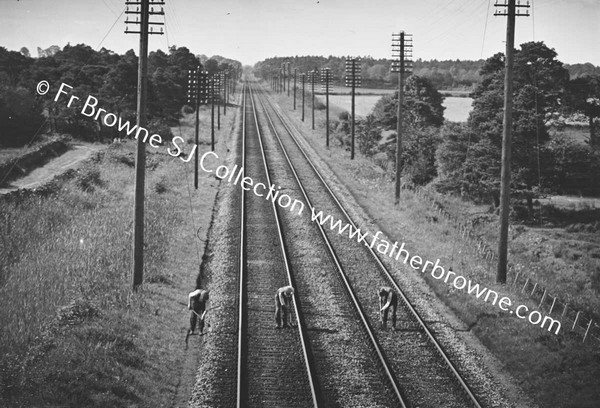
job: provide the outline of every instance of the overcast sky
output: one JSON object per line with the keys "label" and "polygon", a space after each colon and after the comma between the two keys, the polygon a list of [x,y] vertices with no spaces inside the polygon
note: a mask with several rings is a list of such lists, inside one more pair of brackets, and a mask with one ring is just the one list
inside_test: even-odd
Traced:
{"label": "overcast sky", "polygon": [[[249,64],[274,56],[315,55],[351,55],[387,58],[391,57],[391,34],[401,30],[414,35],[414,59],[473,59],[486,58],[503,49],[506,30],[506,17],[494,17],[494,0],[213,0],[166,0],[166,35],[151,36],[150,49],[165,49],[173,45],[188,47],[195,54],[220,55]],[[119,53],[132,49],[138,52],[138,35],[124,34],[124,0],[0,0],[0,46],[17,51],[25,45],[33,56],[37,56],[37,47],[84,43],[96,49],[103,46]],[[530,40],[542,41],[557,51],[559,60],[570,64],[589,62],[600,66],[600,0],[531,0],[530,17],[517,17],[516,45]]]}

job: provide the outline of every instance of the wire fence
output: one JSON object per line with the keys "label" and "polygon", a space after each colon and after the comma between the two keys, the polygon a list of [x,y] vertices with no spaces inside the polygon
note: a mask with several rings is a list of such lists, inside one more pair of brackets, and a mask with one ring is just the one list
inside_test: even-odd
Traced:
{"label": "wire fence", "polygon": [[[588,313],[576,309],[567,301],[562,300],[550,293],[548,289],[528,276],[525,267],[513,265],[509,261],[508,266],[509,276],[515,276],[506,284],[509,284],[537,303],[539,310],[561,322],[562,331],[581,338],[582,342],[600,345],[600,320]],[[462,240],[481,258],[486,262],[489,268],[494,267],[498,257],[496,251],[483,239],[475,231],[472,224],[462,220],[454,214],[445,209],[443,205],[422,188],[414,185],[411,189],[420,199],[431,202],[431,209],[451,223],[457,230]]]}

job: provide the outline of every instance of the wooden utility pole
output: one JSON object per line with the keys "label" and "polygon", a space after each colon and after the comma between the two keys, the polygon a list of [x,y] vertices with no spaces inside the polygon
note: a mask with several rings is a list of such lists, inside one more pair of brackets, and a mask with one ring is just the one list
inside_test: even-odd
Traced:
{"label": "wooden utility pole", "polygon": [[392,45],[393,53],[392,72],[398,72],[399,76],[397,114],[397,135],[395,189],[395,204],[398,205],[400,200],[402,164],[401,166],[402,143],[403,123],[403,109],[405,78],[406,74],[410,74],[412,67],[412,35],[406,34],[403,31],[398,34],[392,34]]}
{"label": "wooden utility pole", "polygon": [[217,109],[217,129],[220,130],[221,104],[222,103],[221,98],[221,93],[222,73],[217,73],[216,76],[216,87]]}
{"label": "wooden utility pole", "polygon": [[224,70],[223,75],[223,101],[224,105],[223,112],[224,116],[226,116],[226,111],[228,100],[228,82],[229,72]]}
{"label": "wooden utility pole", "polygon": [[287,89],[287,95],[289,98],[290,94],[290,89],[291,71],[291,63],[289,62],[286,63],[287,67],[287,76],[288,80]]}
{"label": "wooden utility pole", "polygon": [[330,69],[326,67],[321,70],[322,91],[325,92],[326,102],[326,147],[329,148],[329,132],[330,134],[329,127],[329,95],[331,86],[331,82],[332,78]]}
{"label": "wooden utility pole", "polygon": [[516,14],[517,7],[529,7],[529,4],[517,6],[515,0],[507,0],[507,3],[501,4],[495,4],[496,7],[503,7],[503,11],[496,11],[494,15],[500,15],[507,16],[506,48],[505,63],[504,100],[503,135],[502,144],[501,192],[500,193],[500,223],[498,249],[498,257],[497,274],[496,279],[497,283],[506,283],[507,273],[507,255],[508,231],[510,204],[510,195],[512,132],[512,116],[513,102],[512,104],[513,84],[514,40],[516,15],[527,15],[529,14]]}
{"label": "wooden utility pole", "polygon": [[[138,69],[137,98],[137,109],[136,122],[138,129],[146,126],[147,75],[148,34],[163,34],[162,26],[160,32],[149,28],[150,24],[159,25],[164,25],[159,22],[150,22],[150,15],[164,15],[163,1],[153,1],[151,11],[149,0],[140,0],[138,1],[126,1],[126,24],[139,24],[139,31],[130,31],[126,25],[125,33],[131,33],[140,34]],[[138,138],[136,155],[135,170],[134,213],[132,255],[132,288],[135,292],[143,282],[144,262],[144,224],[145,158],[145,144],[142,138]],[[134,21],[129,21],[129,14],[136,14],[140,17]],[[154,5],[162,7],[159,12],[154,10]],[[129,11],[129,6],[133,6],[137,9]]]}
{"label": "wooden utility pole", "polygon": [[211,151],[214,151],[215,135],[215,111],[214,107],[215,97],[215,74],[213,74],[210,79],[210,89],[211,111]]}
{"label": "wooden utility pole", "polygon": [[361,59],[357,58],[352,58],[348,57],[346,60],[346,81],[345,83],[346,87],[351,87],[351,160],[353,160],[355,156],[355,88],[361,85],[360,67],[357,68],[357,65]]}
{"label": "wooden utility pole", "polygon": [[309,79],[311,86],[312,108],[312,130],[316,129],[315,128],[315,84],[317,80],[317,72],[318,71],[314,70],[308,73]]}
{"label": "wooden utility pole", "polygon": [[[201,68],[200,66],[193,70],[188,70],[188,103],[195,103],[195,142],[197,146],[199,143],[199,103],[200,83],[199,79]],[[198,189],[198,173],[199,169],[198,162],[198,149],[195,149],[195,160],[194,179],[194,183],[195,189]]]}
{"label": "wooden utility pole", "polygon": [[304,73],[301,74],[302,84],[302,110],[301,121],[304,122],[305,116],[305,92],[306,74]]}
{"label": "wooden utility pole", "polygon": [[297,79],[297,68],[294,68],[294,80],[293,99],[293,110],[296,110],[296,97]]}

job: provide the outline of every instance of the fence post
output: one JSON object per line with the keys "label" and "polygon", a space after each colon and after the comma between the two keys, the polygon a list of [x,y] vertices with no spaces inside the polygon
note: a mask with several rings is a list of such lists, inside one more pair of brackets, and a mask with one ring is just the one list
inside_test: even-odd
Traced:
{"label": "fence post", "polygon": [[536,282],[532,291],[530,295],[530,296],[534,296],[532,295],[534,294],[537,287],[538,283]]}
{"label": "fence post", "polygon": [[561,315],[561,321],[564,320],[565,315],[566,315],[568,304],[569,303],[566,303],[563,311]]}
{"label": "fence post", "polygon": [[549,313],[550,314],[552,314],[553,309],[556,301],[556,297],[554,297],[553,300]]}
{"label": "fence post", "polygon": [[587,337],[589,331],[592,324],[592,320],[591,317],[585,333],[583,338],[582,343],[584,343]]}
{"label": "fence post", "polygon": [[577,322],[579,318],[581,312],[579,310],[576,315],[575,322],[574,320],[573,326],[571,330],[572,332],[575,329]]}
{"label": "fence post", "polygon": [[528,277],[521,291],[521,293],[524,293],[525,289],[527,286],[529,282],[529,277]]}
{"label": "fence post", "polygon": [[542,308],[541,307],[545,299],[547,292],[547,291],[545,288],[540,302],[538,306],[538,308]]}
{"label": "fence post", "polygon": [[520,275],[521,271],[518,271],[515,277],[513,284],[513,286],[515,286]]}

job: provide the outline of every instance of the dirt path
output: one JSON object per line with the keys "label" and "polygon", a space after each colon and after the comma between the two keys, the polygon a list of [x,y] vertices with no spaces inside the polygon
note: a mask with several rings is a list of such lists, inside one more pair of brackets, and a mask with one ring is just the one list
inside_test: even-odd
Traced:
{"label": "dirt path", "polygon": [[29,189],[38,187],[64,171],[75,166],[82,161],[90,157],[95,152],[101,150],[105,145],[84,143],[79,143],[73,145],[71,150],[56,158],[51,160],[43,166],[36,169],[22,178],[15,180],[11,183],[9,188],[0,188],[0,194],[5,194],[20,189]]}

